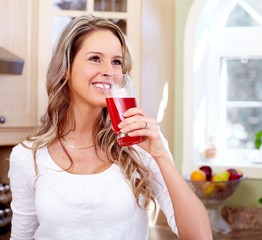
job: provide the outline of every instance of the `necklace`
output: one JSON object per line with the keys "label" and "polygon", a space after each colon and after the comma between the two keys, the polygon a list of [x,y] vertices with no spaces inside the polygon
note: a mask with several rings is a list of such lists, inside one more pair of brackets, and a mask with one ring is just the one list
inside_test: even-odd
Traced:
{"label": "necklace", "polygon": [[89,146],[85,147],[79,147],[75,146],[70,143],[63,137],[62,138],[63,140],[67,145],[73,149],[80,150],[87,149],[91,148],[95,146],[95,144],[93,144]]}

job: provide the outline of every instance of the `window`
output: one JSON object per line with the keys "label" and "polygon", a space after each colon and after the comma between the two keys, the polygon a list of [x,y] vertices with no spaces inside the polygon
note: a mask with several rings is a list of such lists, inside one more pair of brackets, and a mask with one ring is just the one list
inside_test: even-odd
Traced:
{"label": "window", "polygon": [[[262,178],[262,152],[255,149],[254,143],[255,133],[262,129],[262,1],[258,0],[196,0],[189,14],[185,33],[184,108],[184,132],[183,169],[184,173],[189,173],[198,166],[206,164],[211,165],[218,170],[227,167],[236,167],[242,169],[249,178]],[[214,158],[207,158],[204,153],[209,144],[214,144],[218,151]]]}
{"label": "window", "polygon": [[250,149],[254,148],[254,137],[255,133],[261,130],[262,124],[262,59],[243,58],[239,59],[221,58],[221,82],[225,82],[223,91],[225,92],[225,101],[226,99],[224,115],[226,116],[226,122],[224,122],[226,132],[222,134],[225,136],[225,147],[232,149]]}

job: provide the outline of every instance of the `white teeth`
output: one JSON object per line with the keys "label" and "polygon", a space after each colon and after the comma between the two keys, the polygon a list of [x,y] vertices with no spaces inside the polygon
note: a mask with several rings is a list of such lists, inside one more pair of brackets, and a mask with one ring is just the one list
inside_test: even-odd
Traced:
{"label": "white teeth", "polygon": [[110,84],[96,83],[92,84],[98,88],[105,89],[109,89],[110,88]]}

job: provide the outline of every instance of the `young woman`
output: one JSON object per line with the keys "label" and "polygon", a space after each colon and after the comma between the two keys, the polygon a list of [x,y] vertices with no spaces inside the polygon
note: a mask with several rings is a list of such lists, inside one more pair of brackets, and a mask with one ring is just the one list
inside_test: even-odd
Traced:
{"label": "young woman", "polygon": [[131,72],[131,56],[125,37],[119,28],[108,20],[89,16],[84,16],[75,19],[65,28],[58,42],[49,66],[47,76],[48,106],[43,123],[37,135],[30,137],[14,148],[11,154],[9,175],[13,199],[11,205],[13,213],[11,239],[36,239],[41,240],[52,239],[129,240],[148,240],[148,227],[147,208],[150,201],[157,202],[165,214],[171,229],[183,239],[212,239],[211,232],[206,211],[202,204],[179,174],[174,164],[166,141],[162,136],[155,120],[149,118],[141,108],[132,108],[125,112],[125,119],[119,125],[122,132],[134,136],[143,136],[143,141],[136,145],[128,147],[119,146],[109,118],[101,80],[101,76],[109,76]]}

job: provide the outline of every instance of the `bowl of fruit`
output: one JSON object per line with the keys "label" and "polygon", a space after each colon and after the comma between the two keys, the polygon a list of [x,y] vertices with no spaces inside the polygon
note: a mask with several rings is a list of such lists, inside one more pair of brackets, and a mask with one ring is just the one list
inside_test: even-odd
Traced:
{"label": "bowl of fruit", "polygon": [[189,185],[195,193],[203,202],[206,206],[211,205],[222,204],[222,202],[234,193],[239,184],[244,178],[242,172],[236,169],[232,168],[227,169],[222,172],[214,174],[211,167],[207,166],[201,166],[200,168],[192,172],[190,176],[190,180],[187,180]]}
{"label": "bowl of fruit", "polygon": [[233,168],[229,168],[222,172],[216,173],[213,172],[211,166],[202,166],[198,169],[193,171],[191,174],[189,179],[186,179],[188,183],[191,188],[203,203],[208,211],[210,219],[212,230],[215,232],[221,232],[226,233],[231,231],[230,226],[225,222],[220,213],[220,209],[223,205],[225,200],[233,194],[237,188],[240,182],[244,180],[245,178],[240,170]]}

